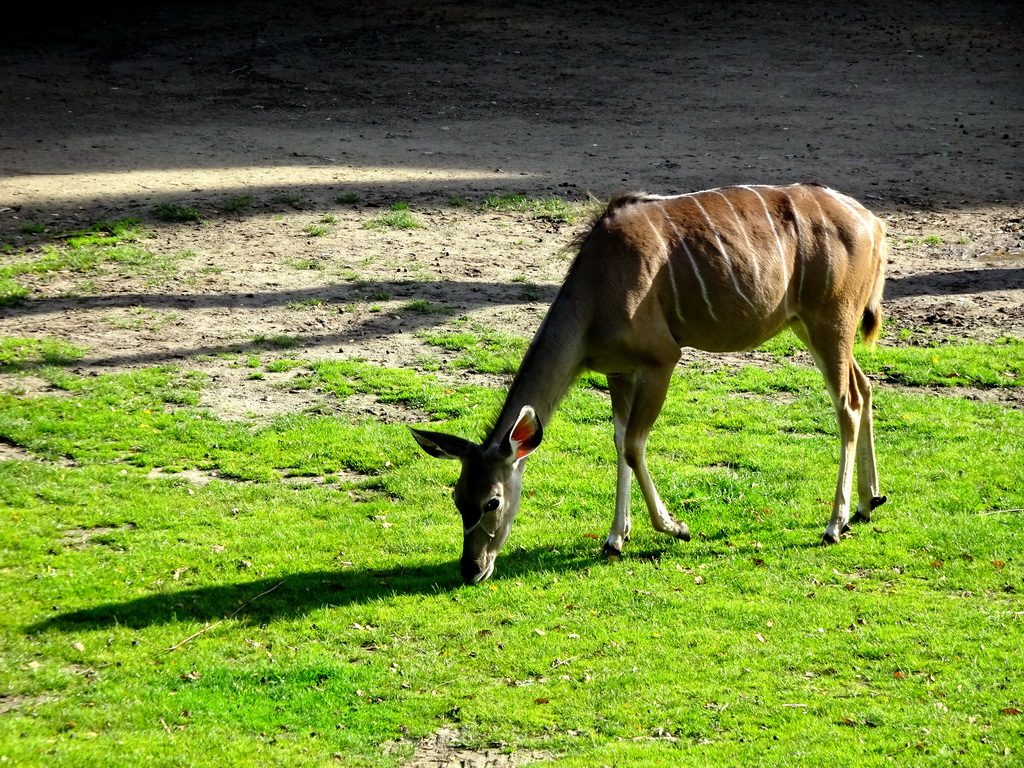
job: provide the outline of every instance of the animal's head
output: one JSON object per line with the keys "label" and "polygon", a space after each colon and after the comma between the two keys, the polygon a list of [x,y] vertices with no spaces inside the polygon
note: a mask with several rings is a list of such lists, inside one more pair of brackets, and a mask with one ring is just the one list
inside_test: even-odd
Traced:
{"label": "animal's head", "polygon": [[457,508],[461,514],[464,534],[460,571],[466,584],[476,584],[488,578],[494,571],[495,558],[507,539],[520,503],[523,460],[539,446],[542,438],[542,425],[532,407],[524,406],[514,424],[499,439],[486,441],[483,445],[448,434],[410,429],[422,449],[435,458],[460,460],[462,466],[460,476],[454,488],[453,497]]}

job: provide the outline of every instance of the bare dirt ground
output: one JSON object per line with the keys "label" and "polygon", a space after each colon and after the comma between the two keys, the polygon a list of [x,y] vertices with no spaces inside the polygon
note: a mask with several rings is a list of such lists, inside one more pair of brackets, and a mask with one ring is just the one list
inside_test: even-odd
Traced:
{"label": "bare dirt ground", "polygon": [[[419,331],[460,320],[529,335],[568,266],[559,252],[581,225],[557,225],[523,214],[480,213],[472,209],[490,191],[579,201],[631,189],[675,193],[734,183],[820,181],[859,198],[888,222],[893,244],[885,312],[919,340],[1024,336],[1024,9],[1019,2],[844,2],[539,3],[275,2],[181,3],[157,5],[108,3],[5,26],[0,35],[0,241],[13,249],[0,263],[34,257],[50,236],[126,215],[144,219],[149,251],[179,258],[174,276],[67,273],[35,280],[28,300],[0,311],[0,335],[63,338],[90,349],[79,370],[95,372],[168,363],[206,371],[214,378],[205,403],[226,417],[263,416],[306,408],[315,395],[280,388],[281,373],[258,380],[217,353],[267,353],[263,339],[288,335],[298,346],[281,354],[301,359],[356,357],[394,366],[417,366],[444,354],[424,344]],[[422,229],[374,232],[361,226],[396,202],[408,202]],[[153,217],[154,205],[170,201],[197,206],[201,224],[164,224]],[[394,419],[413,418],[361,401],[356,407]],[[228,200],[251,194],[253,206],[230,213]],[[335,219],[319,237],[306,231],[329,213]],[[28,234],[25,224],[46,224],[45,234]],[[357,205],[337,202],[347,193],[360,196]]]}

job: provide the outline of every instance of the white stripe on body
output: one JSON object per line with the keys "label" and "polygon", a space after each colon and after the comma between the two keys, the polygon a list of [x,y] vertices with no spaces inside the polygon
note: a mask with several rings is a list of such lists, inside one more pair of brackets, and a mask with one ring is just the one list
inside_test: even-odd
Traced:
{"label": "white stripe on body", "polygon": [[673,220],[667,213],[663,211],[665,217],[672,229],[679,243],[683,249],[690,263],[694,275],[697,281],[709,315],[713,321],[718,322],[718,319],[714,311],[706,283],[700,273],[697,262],[685,239]]}
{"label": "white stripe on body", "polygon": [[784,294],[783,298],[784,306],[784,314],[788,317],[790,313],[789,304],[789,293],[788,289],[789,277],[789,273],[783,244],[777,228],[764,199],[755,186],[743,186],[743,188],[754,193],[761,205],[766,218],[777,245],[780,264],[782,271],[782,277],[784,288]]}
{"label": "white stripe on body", "polygon": [[838,192],[827,187],[821,189],[854,214],[857,219],[860,220],[871,241],[871,251],[874,252],[876,248],[874,233],[874,228],[872,225],[873,214],[857,201]]}
{"label": "white stripe on body", "polygon": [[[824,293],[829,293],[832,287],[834,271],[833,267],[834,253],[832,246],[832,239],[835,235],[829,225],[829,220],[817,197],[812,195],[811,198],[816,206],[825,236],[824,240],[825,246],[824,285]],[[808,268],[807,257],[804,255],[800,284],[800,292],[798,299],[802,300],[804,283],[804,279]]]}
{"label": "white stripe on body", "polygon": [[746,245],[746,252],[755,256],[749,260],[753,269],[755,280],[758,285],[761,284],[759,263],[756,257],[756,250],[751,242],[745,222],[741,218],[738,212],[730,199],[722,192],[714,189],[712,193],[717,195],[723,199],[733,215],[743,235]]}
{"label": "white stripe on body", "polygon": [[659,241],[662,255],[667,265],[669,273],[669,278],[672,288],[676,315],[679,321],[685,324],[685,319],[682,312],[678,288],[672,263],[671,252],[669,245],[665,240],[657,226],[651,220],[646,211],[644,211],[644,218]]}
{"label": "white stripe on body", "polygon": [[706,210],[697,198],[694,195],[691,199],[703,216],[712,232],[718,249],[727,268],[736,294],[742,298],[750,307],[756,309],[755,305],[752,301],[743,291],[740,285],[728,253],[712,220]]}

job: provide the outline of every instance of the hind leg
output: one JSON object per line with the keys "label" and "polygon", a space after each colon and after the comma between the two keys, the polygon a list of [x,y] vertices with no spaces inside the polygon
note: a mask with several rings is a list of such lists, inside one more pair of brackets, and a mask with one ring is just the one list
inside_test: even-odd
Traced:
{"label": "hind leg", "polygon": [[853,520],[858,521],[869,521],[873,509],[885,503],[888,497],[879,495],[879,488],[873,436],[872,397],[871,384],[855,360],[851,359],[851,368],[863,405],[857,443],[857,454],[856,458],[858,489],[858,505]]}
{"label": "hind leg", "polygon": [[[821,330],[797,325],[793,329],[808,346],[817,366],[821,372],[835,409],[840,439],[839,467],[832,513],[823,535],[823,544],[836,544],[849,526],[849,512],[856,453],[864,406],[861,388],[854,370],[860,373],[852,356],[852,331],[841,336],[834,327],[824,326]],[[878,481],[871,479],[873,471],[861,475],[867,486]]]}

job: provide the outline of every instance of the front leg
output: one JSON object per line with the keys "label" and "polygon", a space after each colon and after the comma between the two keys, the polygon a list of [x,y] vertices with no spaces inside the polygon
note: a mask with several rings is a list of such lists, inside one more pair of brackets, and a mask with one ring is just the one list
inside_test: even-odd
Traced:
{"label": "front leg", "polygon": [[632,471],[626,458],[626,435],[636,389],[636,375],[632,373],[609,374],[607,379],[612,408],[614,437],[617,459],[616,497],[615,512],[610,532],[603,548],[604,555],[608,557],[620,557],[625,542],[629,540],[631,528],[631,517],[630,504]]}
{"label": "front leg", "polygon": [[617,457],[617,474],[615,514],[609,535],[603,547],[603,552],[606,557],[620,557],[624,544],[629,538],[631,528],[630,509],[630,497],[632,472],[625,458],[624,449],[625,432],[626,426],[616,413],[613,419],[615,434],[615,442]]}
{"label": "front leg", "polygon": [[[673,361],[663,366],[645,369],[633,376],[627,418],[621,419],[620,411],[616,408],[617,445],[620,459],[635,475],[645,501],[653,527],[657,531],[688,541],[691,535],[686,524],[675,519],[662,502],[646,465],[645,454],[647,439],[665,400],[675,363]],[[620,418],[624,423],[624,429],[619,429]]]}

